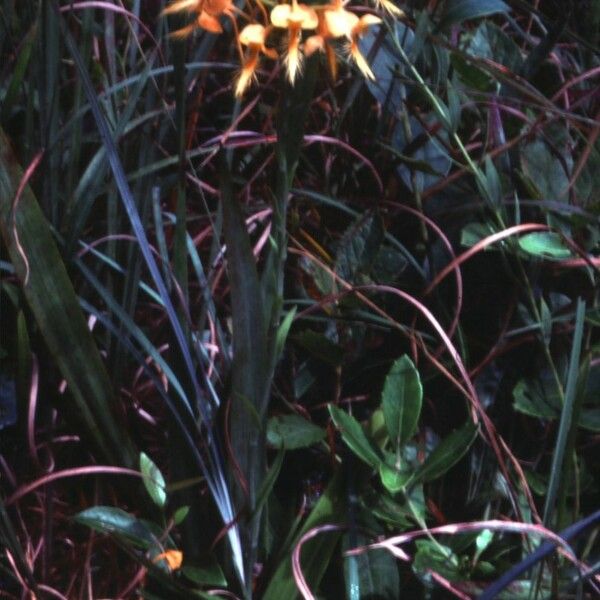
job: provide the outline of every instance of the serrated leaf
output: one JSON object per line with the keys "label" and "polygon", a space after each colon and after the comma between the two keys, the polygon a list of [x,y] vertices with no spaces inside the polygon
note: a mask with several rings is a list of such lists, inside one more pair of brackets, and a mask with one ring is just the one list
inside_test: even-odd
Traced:
{"label": "serrated leaf", "polygon": [[398,453],[402,445],[413,436],[416,430],[421,410],[423,390],[418,371],[408,356],[404,355],[394,362],[386,378],[382,394],[382,408],[384,413],[386,427],[395,449]]}
{"label": "serrated leaf", "polygon": [[326,434],[325,430],[309,421],[305,418],[296,414],[283,415],[276,416],[269,419],[267,427],[267,440],[270,445],[277,448],[284,448],[287,450],[291,450],[308,447],[324,439]]}
{"label": "serrated leaf", "polygon": [[166,489],[166,483],[162,474],[153,461],[143,451],[140,455],[140,470],[142,474],[144,485],[150,496],[156,505],[161,509],[165,506],[167,498]]}
{"label": "serrated leaf", "polygon": [[519,245],[522,250],[529,254],[537,257],[555,259],[562,259],[570,257],[572,254],[569,248],[565,246],[560,235],[554,232],[532,232],[519,237]]}
{"label": "serrated leaf", "polygon": [[367,278],[376,259],[380,248],[385,236],[385,230],[381,216],[376,213],[367,213],[360,217],[344,232],[336,253],[335,271],[342,279],[350,283],[361,284]]}
{"label": "serrated leaf", "polygon": [[440,443],[431,453],[417,471],[415,475],[415,480],[425,482],[433,480],[443,475],[464,456],[475,439],[477,435],[477,426],[470,422],[461,428],[453,432],[443,439]]}
{"label": "serrated leaf", "polygon": [[476,19],[494,14],[503,13],[508,13],[510,9],[508,5],[501,0],[453,0],[446,3],[446,7],[439,25],[440,28],[445,28],[453,24],[460,23],[466,20]]}
{"label": "serrated leaf", "polygon": [[329,408],[330,414],[334,423],[339,430],[344,441],[351,450],[363,461],[374,468],[378,468],[382,460],[375,446],[367,437],[359,422],[355,418],[336,406],[330,403]]}

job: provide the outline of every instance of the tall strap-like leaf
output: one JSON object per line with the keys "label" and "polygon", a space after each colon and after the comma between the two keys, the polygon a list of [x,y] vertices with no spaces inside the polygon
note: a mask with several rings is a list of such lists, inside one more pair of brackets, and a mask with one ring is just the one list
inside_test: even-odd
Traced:
{"label": "tall strap-like leaf", "polygon": [[0,225],[3,238],[18,276],[24,283],[23,290],[47,345],[68,386],[73,405],[73,412],[83,423],[93,443],[111,463],[133,467],[136,463],[136,454],[127,430],[114,418],[115,401],[112,394],[112,387],[97,348],[88,329],[66,270],[49,228],[30,186],[25,186],[17,202],[13,202],[24,174],[4,133],[0,129]]}

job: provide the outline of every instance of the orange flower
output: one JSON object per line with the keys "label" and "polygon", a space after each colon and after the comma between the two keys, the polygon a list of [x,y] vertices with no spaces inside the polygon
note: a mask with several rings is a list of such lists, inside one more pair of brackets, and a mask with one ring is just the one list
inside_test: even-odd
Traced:
{"label": "orange flower", "polygon": [[337,79],[337,60],[334,49],[328,40],[344,36],[349,38],[352,26],[358,19],[355,15],[344,8],[342,0],[334,0],[331,4],[318,8],[319,23],[316,35],[309,37],[306,41],[304,47],[305,53],[308,57],[316,51],[321,51],[325,52],[330,73],[333,80]]}
{"label": "orange flower", "polygon": [[270,29],[258,24],[249,24],[239,33],[238,40],[240,45],[247,48],[246,56],[239,76],[236,84],[235,91],[236,97],[241,97],[248,86],[255,77],[255,72],[258,66],[259,58],[261,53],[272,59],[277,59],[277,52],[273,49],[265,47],[265,43]]}
{"label": "orange flower", "polygon": [[405,13],[389,0],[374,0],[375,4],[377,8],[384,11],[397,18],[401,18],[405,17]]}
{"label": "orange flower", "polygon": [[382,19],[372,14],[365,14],[358,20],[352,28],[350,34],[350,40],[349,51],[350,55],[363,75],[371,80],[375,80],[375,76],[369,66],[359,49],[358,42],[360,38],[370,26],[380,24]]}
{"label": "orange flower", "polygon": [[289,81],[293,84],[297,75],[301,69],[302,63],[302,55],[300,52],[300,40],[302,30],[308,30],[315,29],[318,24],[318,17],[316,12],[311,8],[303,4],[298,4],[297,0],[292,0],[292,4],[279,4],[272,9],[270,17],[272,23],[276,28],[288,29],[288,46],[285,61]]}
{"label": "orange flower", "polygon": [[168,566],[170,571],[178,570],[181,566],[183,561],[183,554],[181,551],[173,550],[168,550],[157,555],[153,560],[154,563],[158,563],[159,561],[164,560]]}
{"label": "orange flower", "polygon": [[308,55],[317,50],[328,50],[328,60],[332,74],[336,72],[332,65],[332,59],[333,49],[325,42],[329,39],[344,37],[349,40],[349,53],[363,75],[371,79],[376,79],[358,47],[358,42],[369,26],[381,23],[381,19],[375,15],[367,14],[360,17],[344,8],[343,0],[333,0],[331,4],[325,6],[322,10],[318,34],[308,39],[305,46]]}
{"label": "orange flower", "polygon": [[172,33],[173,37],[182,39],[188,36],[197,29],[200,28],[215,34],[221,33],[223,30],[218,18],[223,15],[233,16],[234,8],[231,0],[178,0],[163,10],[162,15],[174,14],[179,12],[196,13],[195,21],[187,26]]}

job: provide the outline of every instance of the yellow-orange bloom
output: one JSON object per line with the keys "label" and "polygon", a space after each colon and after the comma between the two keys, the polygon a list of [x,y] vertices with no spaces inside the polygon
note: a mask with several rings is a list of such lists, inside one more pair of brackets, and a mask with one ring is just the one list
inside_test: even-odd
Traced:
{"label": "yellow-orange bloom", "polygon": [[297,75],[301,69],[302,63],[302,55],[300,51],[300,41],[302,30],[308,30],[315,29],[318,24],[318,17],[315,10],[303,4],[298,4],[297,0],[292,0],[292,4],[279,4],[272,9],[270,17],[273,25],[278,28],[288,29],[288,46],[285,61],[289,81],[293,84]]}
{"label": "yellow-orange bloom", "polygon": [[236,83],[235,92],[236,97],[241,97],[255,76],[255,72],[258,66],[260,53],[262,53],[273,59],[277,59],[277,54],[275,50],[264,46],[270,29],[258,24],[248,24],[240,33],[238,37],[240,45],[247,48],[246,56]]}
{"label": "yellow-orange bloom", "polygon": [[350,34],[350,42],[349,49],[350,55],[363,75],[371,80],[375,80],[375,76],[369,66],[359,49],[358,42],[360,38],[370,26],[380,24],[382,20],[378,17],[370,14],[365,14],[358,20],[352,28]]}
{"label": "yellow-orange bloom", "polygon": [[159,554],[154,558],[153,562],[156,563],[162,560],[166,562],[168,566],[170,571],[178,570],[181,566],[183,561],[183,554],[181,551],[173,550],[168,550]]}
{"label": "yellow-orange bloom", "polygon": [[381,19],[375,15],[367,14],[360,18],[352,12],[345,9],[343,0],[332,0],[331,4],[325,6],[320,12],[321,16],[318,33],[307,40],[305,47],[307,55],[317,50],[326,50],[331,73],[335,75],[336,70],[335,59],[332,48],[327,43],[328,39],[346,37],[349,41],[349,54],[363,75],[371,79],[376,78],[359,49],[358,43],[360,38],[371,25],[381,24]]}
{"label": "yellow-orange bloom", "polygon": [[174,14],[179,12],[196,13],[195,21],[185,27],[174,32],[172,36],[178,38],[185,38],[199,28],[217,34],[223,31],[222,27],[219,21],[219,16],[226,15],[232,16],[234,9],[232,0],[178,0],[164,9],[162,13],[164,15]]}
{"label": "yellow-orange bloom", "polygon": [[405,17],[405,13],[389,0],[375,0],[375,4],[377,8],[384,11],[397,18],[401,18]]}

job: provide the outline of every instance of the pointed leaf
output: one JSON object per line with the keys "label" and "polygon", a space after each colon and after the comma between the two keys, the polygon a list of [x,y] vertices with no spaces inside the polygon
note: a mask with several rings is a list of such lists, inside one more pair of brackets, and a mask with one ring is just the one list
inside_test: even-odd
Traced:
{"label": "pointed leaf", "polygon": [[109,534],[115,534],[124,539],[141,548],[147,549],[158,544],[158,540],[147,524],[139,520],[132,515],[119,508],[106,506],[94,506],[79,513],[73,518],[77,522],[87,526],[99,532]]}
{"label": "pointed leaf", "polygon": [[154,502],[159,508],[163,508],[165,506],[167,497],[165,488],[166,484],[163,475],[153,461],[143,452],[140,455],[140,470],[143,476],[143,483],[150,496]]}
{"label": "pointed leaf", "polygon": [[477,436],[477,426],[469,422],[460,429],[455,431],[442,440],[440,444],[434,449],[417,472],[415,476],[415,480],[426,482],[433,480],[443,475],[463,457]]}
{"label": "pointed leaf", "polygon": [[554,232],[531,232],[519,238],[519,244],[520,248],[529,254],[537,257],[555,259],[561,259],[570,257],[572,253],[569,248],[565,246],[560,236]]}
{"label": "pointed leaf", "polygon": [[269,444],[277,448],[284,448],[287,450],[291,450],[308,447],[324,439],[326,434],[325,430],[312,423],[300,415],[294,414],[273,417],[268,421],[267,430],[267,440]]}
{"label": "pointed leaf", "polygon": [[376,469],[382,461],[374,444],[369,440],[360,424],[355,418],[336,406],[329,404],[329,411],[335,425],[340,431],[343,440],[354,453],[366,463]]}
{"label": "pointed leaf", "polygon": [[398,451],[404,443],[413,436],[416,430],[421,410],[423,392],[419,374],[409,357],[404,355],[393,364],[386,378],[382,394],[382,406],[385,418],[386,427],[395,450]]}
{"label": "pointed leaf", "polygon": [[446,8],[444,12],[439,27],[444,28],[466,20],[475,19],[499,13],[508,13],[510,8],[506,3],[501,0],[452,0],[446,3]]}

